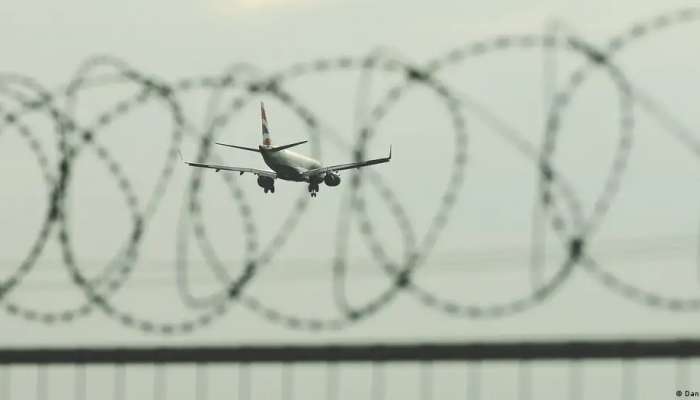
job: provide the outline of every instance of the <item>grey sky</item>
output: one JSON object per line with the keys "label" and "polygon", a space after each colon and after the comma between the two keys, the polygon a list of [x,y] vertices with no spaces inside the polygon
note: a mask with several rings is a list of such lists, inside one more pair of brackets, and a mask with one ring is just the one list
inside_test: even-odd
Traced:
{"label": "grey sky", "polygon": [[[0,71],[32,76],[48,88],[60,89],[87,57],[103,54],[119,57],[143,73],[170,82],[186,77],[220,74],[231,64],[250,63],[263,75],[283,70],[295,63],[342,56],[361,57],[380,47],[420,65],[466,43],[505,34],[540,34],[555,20],[597,46],[635,22],[694,3],[674,1],[446,1],[438,2],[315,0],[90,1],[81,0],[57,2],[6,0],[0,3]],[[537,148],[543,134],[547,77],[561,86],[584,60],[577,54],[557,52],[557,76],[545,76],[542,50],[509,50],[471,59],[436,74],[463,101],[475,101],[501,121],[500,131],[472,109],[463,109],[468,124],[467,166],[458,201],[415,280],[424,288],[459,303],[489,306],[528,296],[532,291],[529,263],[536,176],[533,163],[502,138],[510,130]],[[509,317],[490,319],[456,318],[423,305],[407,292],[375,315],[341,331],[306,332],[289,329],[237,304],[211,325],[186,336],[163,337],[126,327],[98,312],[72,323],[46,325],[3,313],[0,340],[4,345],[67,345],[367,341],[492,340],[603,337],[693,336],[700,326],[695,314],[647,308],[605,288],[579,267],[558,292],[543,303]],[[605,269],[639,288],[682,299],[698,297],[698,271],[698,158],[636,102],[634,140],[620,188],[589,242],[590,254]],[[445,189],[455,146],[448,113],[434,94],[416,84],[380,124],[367,149],[368,156],[382,155],[393,144],[394,160],[374,170],[394,192],[413,223],[415,239],[422,241]],[[332,293],[332,272],[339,212],[351,173],[338,188],[322,187],[318,198],[308,204],[302,221],[244,293],[267,306],[300,317],[331,319],[338,316]],[[572,186],[586,216],[593,212],[618,144],[619,95],[609,76],[599,71],[591,74],[562,115],[562,130],[554,163]],[[112,300],[120,311],[148,320],[176,322],[199,315],[182,304],[175,281],[176,234],[192,169],[178,165],[139,248],[139,261],[132,276]],[[633,43],[614,59],[634,87],[668,110],[697,139],[698,54],[694,46],[700,27],[692,21]],[[129,215],[123,196],[96,154],[87,149],[76,163],[69,203],[72,236],[79,265],[91,276],[103,269],[129,236]],[[47,190],[33,153],[14,129],[0,131],[0,272],[7,277],[26,254],[44,217]],[[172,122],[163,105],[152,100],[100,132],[99,140],[120,164],[144,207],[165,159]],[[351,161],[350,151],[336,142],[350,143],[357,127],[354,110],[359,78],[357,70],[305,75],[285,83],[285,88],[320,119],[322,159],[326,162]],[[220,176],[207,170],[201,197],[207,231],[217,252],[233,275],[241,271],[246,239],[238,207]],[[55,239],[50,240],[31,275],[4,301],[44,312],[65,310],[84,302],[84,296],[68,283]],[[257,101],[266,100],[273,142],[280,144],[308,138],[309,133],[299,118],[273,97],[253,97],[216,138],[249,147],[260,142]],[[297,199],[306,195],[304,186],[281,182],[274,196],[264,195],[252,176],[232,176],[251,206],[260,250],[267,247]],[[361,305],[380,294],[390,283],[360,234],[356,217],[351,228],[347,293],[352,305]],[[389,257],[398,262],[403,254],[402,230],[373,187],[364,188],[369,215]],[[136,93],[137,86],[124,85],[86,90],[77,107],[78,122],[86,125],[113,103]],[[192,289],[201,296],[220,289],[191,234],[188,248]],[[513,397],[514,366],[486,367],[484,381],[495,398]],[[57,161],[49,118],[36,115],[26,118],[52,165]],[[207,92],[181,97],[188,121],[201,133]],[[555,383],[544,396],[562,396],[567,365],[545,365],[537,373]],[[254,153],[215,149],[223,163],[263,168]],[[554,275],[564,254],[558,239],[548,230],[546,279]],[[588,378],[617,391],[617,369],[603,364],[589,370]],[[379,72],[374,75],[369,105],[402,76]],[[673,366],[661,363],[639,372],[639,380],[671,380]],[[415,380],[419,371],[415,365],[389,371],[388,379]],[[180,147],[186,158],[196,157],[197,144],[189,135]],[[445,382],[459,382],[456,370],[445,367],[436,374]],[[299,372],[311,381],[319,379],[321,372],[312,368]],[[172,381],[186,382],[186,372],[170,371]],[[13,379],[32,381],[28,371],[18,371]],[[6,97],[0,96],[2,109],[17,106]],[[345,372],[363,382],[367,371]],[[361,395],[358,386],[343,391]]]}
{"label": "grey sky", "polygon": [[[305,0],[48,2],[7,0],[0,3],[1,70],[32,76],[52,90],[65,84],[83,60],[98,54],[115,55],[145,73],[170,82],[185,77],[219,74],[230,64],[247,62],[270,74],[298,62],[340,56],[360,57],[384,46],[419,65],[465,43],[504,33],[542,33],[547,23],[557,19],[598,46],[633,23],[690,3],[658,1],[544,1],[440,2]],[[528,311],[501,319],[458,319],[422,305],[409,294],[400,295],[390,306],[369,319],[340,332],[307,333],[289,330],[235,304],[220,321],[191,335],[166,339],[123,327],[98,312],[74,323],[49,327],[6,314],[0,339],[4,344],[207,343],[398,340],[496,340],[522,338],[695,335],[700,325],[694,314],[650,309],[612,293],[579,268],[555,296]],[[422,286],[463,304],[494,304],[530,294],[529,251],[536,177],[532,161],[521,155],[476,114],[466,111],[469,140],[467,170],[458,201],[417,279]],[[634,143],[620,190],[590,242],[592,256],[605,268],[637,286],[681,299],[698,296],[698,159],[637,105]],[[381,155],[393,144],[395,160],[375,170],[397,195],[413,222],[417,239],[422,241],[448,179],[454,143],[447,113],[431,91],[416,87],[393,109],[368,147],[368,156]],[[332,299],[331,275],[337,220],[346,189],[322,187],[289,240],[245,292],[271,307],[300,316],[330,318],[338,314]],[[484,105],[531,143],[538,145],[544,123],[542,51],[513,50],[461,63],[437,74],[450,88]],[[618,94],[605,73],[597,72],[585,83],[563,115],[563,131],[555,161],[559,171],[571,182],[587,216],[591,213],[614,155],[619,115]],[[166,194],[145,235],[136,272],[114,299],[116,307],[145,319],[175,321],[196,315],[180,303],[174,277],[176,234],[191,169],[177,165]],[[640,41],[614,59],[634,85],[661,103],[692,130],[700,126],[696,105],[698,54],[689,38],[698,38],[700,27],[692,22]],[[93,275],[120,249],[130,230],[124,200],[105,169],[88,150],[77,163],[70,199],[71,228],[80,265]],[[26,253],[43,218],[46,190],[31,152],[14,130],[0,132],[0,270],[8,275]],[[151,102],[103,131],[99,138],[123,167],[144,206],[164,160],[171,122],[160,103]],[[324,131],[350,142],[355,131],[354,108],[358,77],[354,71],[300,77],[284,86],[319,117]],[[233,272],[240,272],[245,243],[239,213],[219,175],[204,173],[204,214],[213,245]],[[24,284],[8,300],[47,312],[80,304],[84,297],[66,282],[58,247],[53,240]],[[266,100],[273,142],[280,144],[308,138],[304,124],[279,102],[265,96],[253,99],[217,137],[233,144],[254,145],[260,141],[257,100]],[[252,207],[260,246],[265,248],[305,187],[282,183],[274,196],[264,196],[253,177],[234,176]],[[363,304],[389,285],[354,223],[349,243],[351,249],[348,293],[353,304]],[[398,261],[403,251],[400,228],[373,189],[366,189],[369,213],[389,256]],[[78,109],[79,121],[88,122],[103,108],[135,91],[135,87],[88,90]],[[195,289],[203,294],[219,289],[192,239],[188,246]],[[48,118],[39,115],[29,119],[53,163],[56,157]],[[255,154],[217,149],[216,154],[228,164],[264,167]],[[201,131],[205,94],[182,98],[190,121]],[[560,86],[583,60],[579,55],[557,53],[560,69],[555,79]],[[350,161],[351,153],[322,136],[323,162]],[[555,272],[562,255],[558,240],[549,232],[547,278]],[[399,76],[376,74],[372,94],[374,99]],[[196,156],[196,143],[189,137],[181,147],[186,158]]]}

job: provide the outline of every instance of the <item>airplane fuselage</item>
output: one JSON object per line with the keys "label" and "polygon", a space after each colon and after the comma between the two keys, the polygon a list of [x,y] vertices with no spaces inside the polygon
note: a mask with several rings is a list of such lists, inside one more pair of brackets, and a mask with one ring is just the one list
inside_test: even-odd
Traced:
{"label": "airplane fuselage", "polygon": [[294,181],[309,181],[308,177],[304,176],[302,172],[323,167],[319,161],[309,157],[286,149],[274,152],[261,145],[259,148],[264,161],[272,170],[276,172],[279,179]]}

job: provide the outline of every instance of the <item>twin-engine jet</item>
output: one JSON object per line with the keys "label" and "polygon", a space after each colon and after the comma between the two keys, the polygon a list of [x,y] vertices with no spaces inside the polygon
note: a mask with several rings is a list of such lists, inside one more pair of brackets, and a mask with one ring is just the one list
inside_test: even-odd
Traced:
{"label": "twin-engine jet", "polygon": [[265,163],[270,167],[272,171],[250,168],[188,162],[184,162],[190,166],[214,169],[217,172],[222,170],[239,172],[240,174],[251,173],[258,176],[257,181],[259,186],[263,188],[265,193],[275,193],[275,179],[281,179],[291,181],[308,183],[308,190],[312,198],[316,196],[321,182],[331,187],[340,185],[341,180],[337,172],[343,170],[352,169],[389,162],[391,158],[391,147],[387,157],[358,162],[334,165],[324,167],[318,160],[299,154],[287,149],[308,142],[304,141],[273,147],[271,140],[264,105],[261,101],[262,137],[262,144],[255,148],[234,145],[216,142],[218,145],[260,153]]}

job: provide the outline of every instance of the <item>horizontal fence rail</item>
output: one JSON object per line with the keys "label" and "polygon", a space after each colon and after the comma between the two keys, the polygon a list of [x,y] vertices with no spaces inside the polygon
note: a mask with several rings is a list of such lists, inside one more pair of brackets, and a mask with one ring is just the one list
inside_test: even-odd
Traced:
{"label": "horizontal fence rail", "polygon": [[0,350],[0,364],[139,364],[146,363],[167,364],[190,363],[302,363],[395,362],[533,360],[618,359],[678,358],[700,357],[700,340],[694,339],[676,340],[635,340],[531,342],[415,344],[367,344],[269,346],[211,347],[91,348],[20,348]]}
{"label": "horizontal fence rail", "polygon": [[158,400],[261,399],[322,399],[327,400],[360,399],[473,400],[620,399],[625,400],[687,398],[700,396],[700,381],[695,374],[700,358],[700,340],[681,338],[660,340],[596,340],[521,342],[359,344],[186,347],[18,348],[0,349],[0,400],[9,399],[150,399]]}

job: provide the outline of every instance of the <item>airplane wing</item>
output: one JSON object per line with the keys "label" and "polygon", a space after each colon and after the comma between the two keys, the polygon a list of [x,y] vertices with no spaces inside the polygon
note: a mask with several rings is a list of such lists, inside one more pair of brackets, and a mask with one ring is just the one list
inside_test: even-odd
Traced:
{"label": "airplane wing", "polygon": [[213,164],[207,164],[184,161],[183,159],[184,163],[191,166],[196,167],[214,169],[217,173],[221,170],[239,172],[241,175],[245,173],[251,173],[259,176],[263,176],[275,179],[278,175],[272,171],[261,170],[252,168],[240,167],[236,167]]}
{"label": "airplane wing", "polygon": [[357,162],[336,165],[318,168],[306,171],[302,175],[306,176],[310,176],[330,172],[334,172],[349,169],[358,169],[367,166],[379,164],[389,162],[391,159],[391,146],[390,149],[389,154],[387,157]]}

